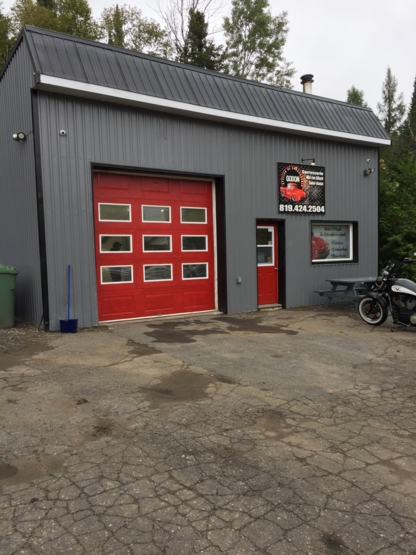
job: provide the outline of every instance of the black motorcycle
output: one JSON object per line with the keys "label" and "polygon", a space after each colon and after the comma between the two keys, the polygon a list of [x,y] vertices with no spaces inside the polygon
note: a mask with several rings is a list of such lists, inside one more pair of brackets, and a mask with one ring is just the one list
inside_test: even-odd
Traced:
{"label": "black motorcycle", "polygon": [[416,283],[408,279],[397,278],[397,273],[404,264],[416,263],[416,259],[404,258],[396,267],[393,263],[389,265],[382,271],[382,275],[378,277],[376,283],[360,302],[358,308],[359,314],[364,321],[371,325],[382,325],[386,320],[390,311],[393,319],[393,323],[403,326],[416,326]]}

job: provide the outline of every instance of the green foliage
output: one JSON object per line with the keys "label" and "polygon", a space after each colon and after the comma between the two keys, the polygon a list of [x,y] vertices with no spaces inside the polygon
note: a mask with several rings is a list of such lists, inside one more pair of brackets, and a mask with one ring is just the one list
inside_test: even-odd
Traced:
{"label": "green foliage", "polygon": [[37,0],[37,4],[45,8],[49,9],[53,11],[56,11],[56,7],[57,8],[55,0]]}
{"label": "green foliage", "polygon": [[[406,153],[389,165],[383,160],[380,161],[380,235],[379,239],[380,249],[380,262],[383,268],[390,260],[399,261],[402,257],[410,255],[416,251],[416,165],[412,153]],[[403,275],[406,269],[408,277],[416,278],[416,272],[414,268],[404,266]]]}
{"label": "green foliage", "polygon": [[104,39],[107,43],[133,50],[168,58],[172,56],[172,46],[169,40],[166,32],[159,24],[152,20],[144,17],[139,9],[134,6],[125,5],[119,6],[118,4],[109,8],[105,8],[102,13],[101,19],[101,23],[104,35]]}
{"label": "green foliage", "polygon": [[11,33],[16,39],[24,25],[33,25],[38,27],[59,31],[59,21],[56,11],[51,10],[32,0],[15,0],[15,2],[11,8]]}
{"label": "green foliage", "polygon": [[288,31],[288,25],[287,12],[283,12],[277,16],[272,16],[268,0],[232,0],[232,8],[230,17],[224,17],[224,28],[226,40],[226,49],[227,69],[230,74],[240,77],[247,78],[280,86],[291,87],[291,78],[295,71],[283,57],[283,51]]}
{"label": "green foliage", "polygon": [[58,0],[57,3],[58,25],[58,30],[73,35],[93,40],[101,39],[101,31],[99,26],[92,16],[92,11],[87,0]]}
{"label": "green foliage", "polygon": [[393,76],[390,68],[388,68],[386,78],[383,84],[382,93],[382,102],[377,105],[380,119],[387,132],[392,135],[398,132],[403,121],[406,110],[403,94],[397,95],[397,79]]}
{"label": "green foliage", "polygon": [[221,47],[216,46],[213,40],[208,38],[208,24],[205,20],[205,13],[191,8],[189,11],[189,18],[188,33],[183,47],[179,53],[178,61],[207,69],[219,71],[224,68],[224,58]]}
{"label": "green foliage", "polygon": [[363,91],[358,89],[354,86],[352,86],[347,92],[347,97],[346,102],[352,104],[354,104],[359,106],[368,107],[367,103],[364,99],[364,93]]}
{"label": "green foliage", "polygon": [[0,70],[7,59],[12,47],[12,42],[10,38],[10,29],[11,23],[9,18],[3,14],[1,8],[2,4],[0,2]]}

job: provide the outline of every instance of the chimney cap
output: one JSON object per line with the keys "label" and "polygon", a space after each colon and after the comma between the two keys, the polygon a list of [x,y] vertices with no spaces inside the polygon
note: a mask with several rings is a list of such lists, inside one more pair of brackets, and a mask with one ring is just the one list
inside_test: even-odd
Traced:
{"label": "chimney cap", "polygon": [[300,77],[301,81],[302,86],[303,85],[307,83],[312,83],[314,82],[313,77],[314,77],[313,74],[305,74]]}

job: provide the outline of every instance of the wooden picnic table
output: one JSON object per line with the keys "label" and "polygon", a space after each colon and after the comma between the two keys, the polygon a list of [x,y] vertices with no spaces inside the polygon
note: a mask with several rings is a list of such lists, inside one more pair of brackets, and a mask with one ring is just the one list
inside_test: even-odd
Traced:
{"label": "wooden picnic table", "polygon": [[328,308],[332,299],[349,300],[353,300],[357,301],[364,297],[366,292],[370,290],[371,286],[376,282],[377,277],[364,277],[342,278],[327,279],[326,281],[331,284],[331,290],[315,290],[319,295],[326,298],[324,305],[325,308]]}

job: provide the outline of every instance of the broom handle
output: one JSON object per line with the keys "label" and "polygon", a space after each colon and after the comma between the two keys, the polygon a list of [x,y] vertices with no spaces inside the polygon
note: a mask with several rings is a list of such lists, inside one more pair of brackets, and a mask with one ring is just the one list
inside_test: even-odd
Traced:
{"label": "broom handle", "polygon": [[68,302],[67,317],[68,322],[70,319],[70,265],[68,265],[68,281],[67,279],[68,285]]}

